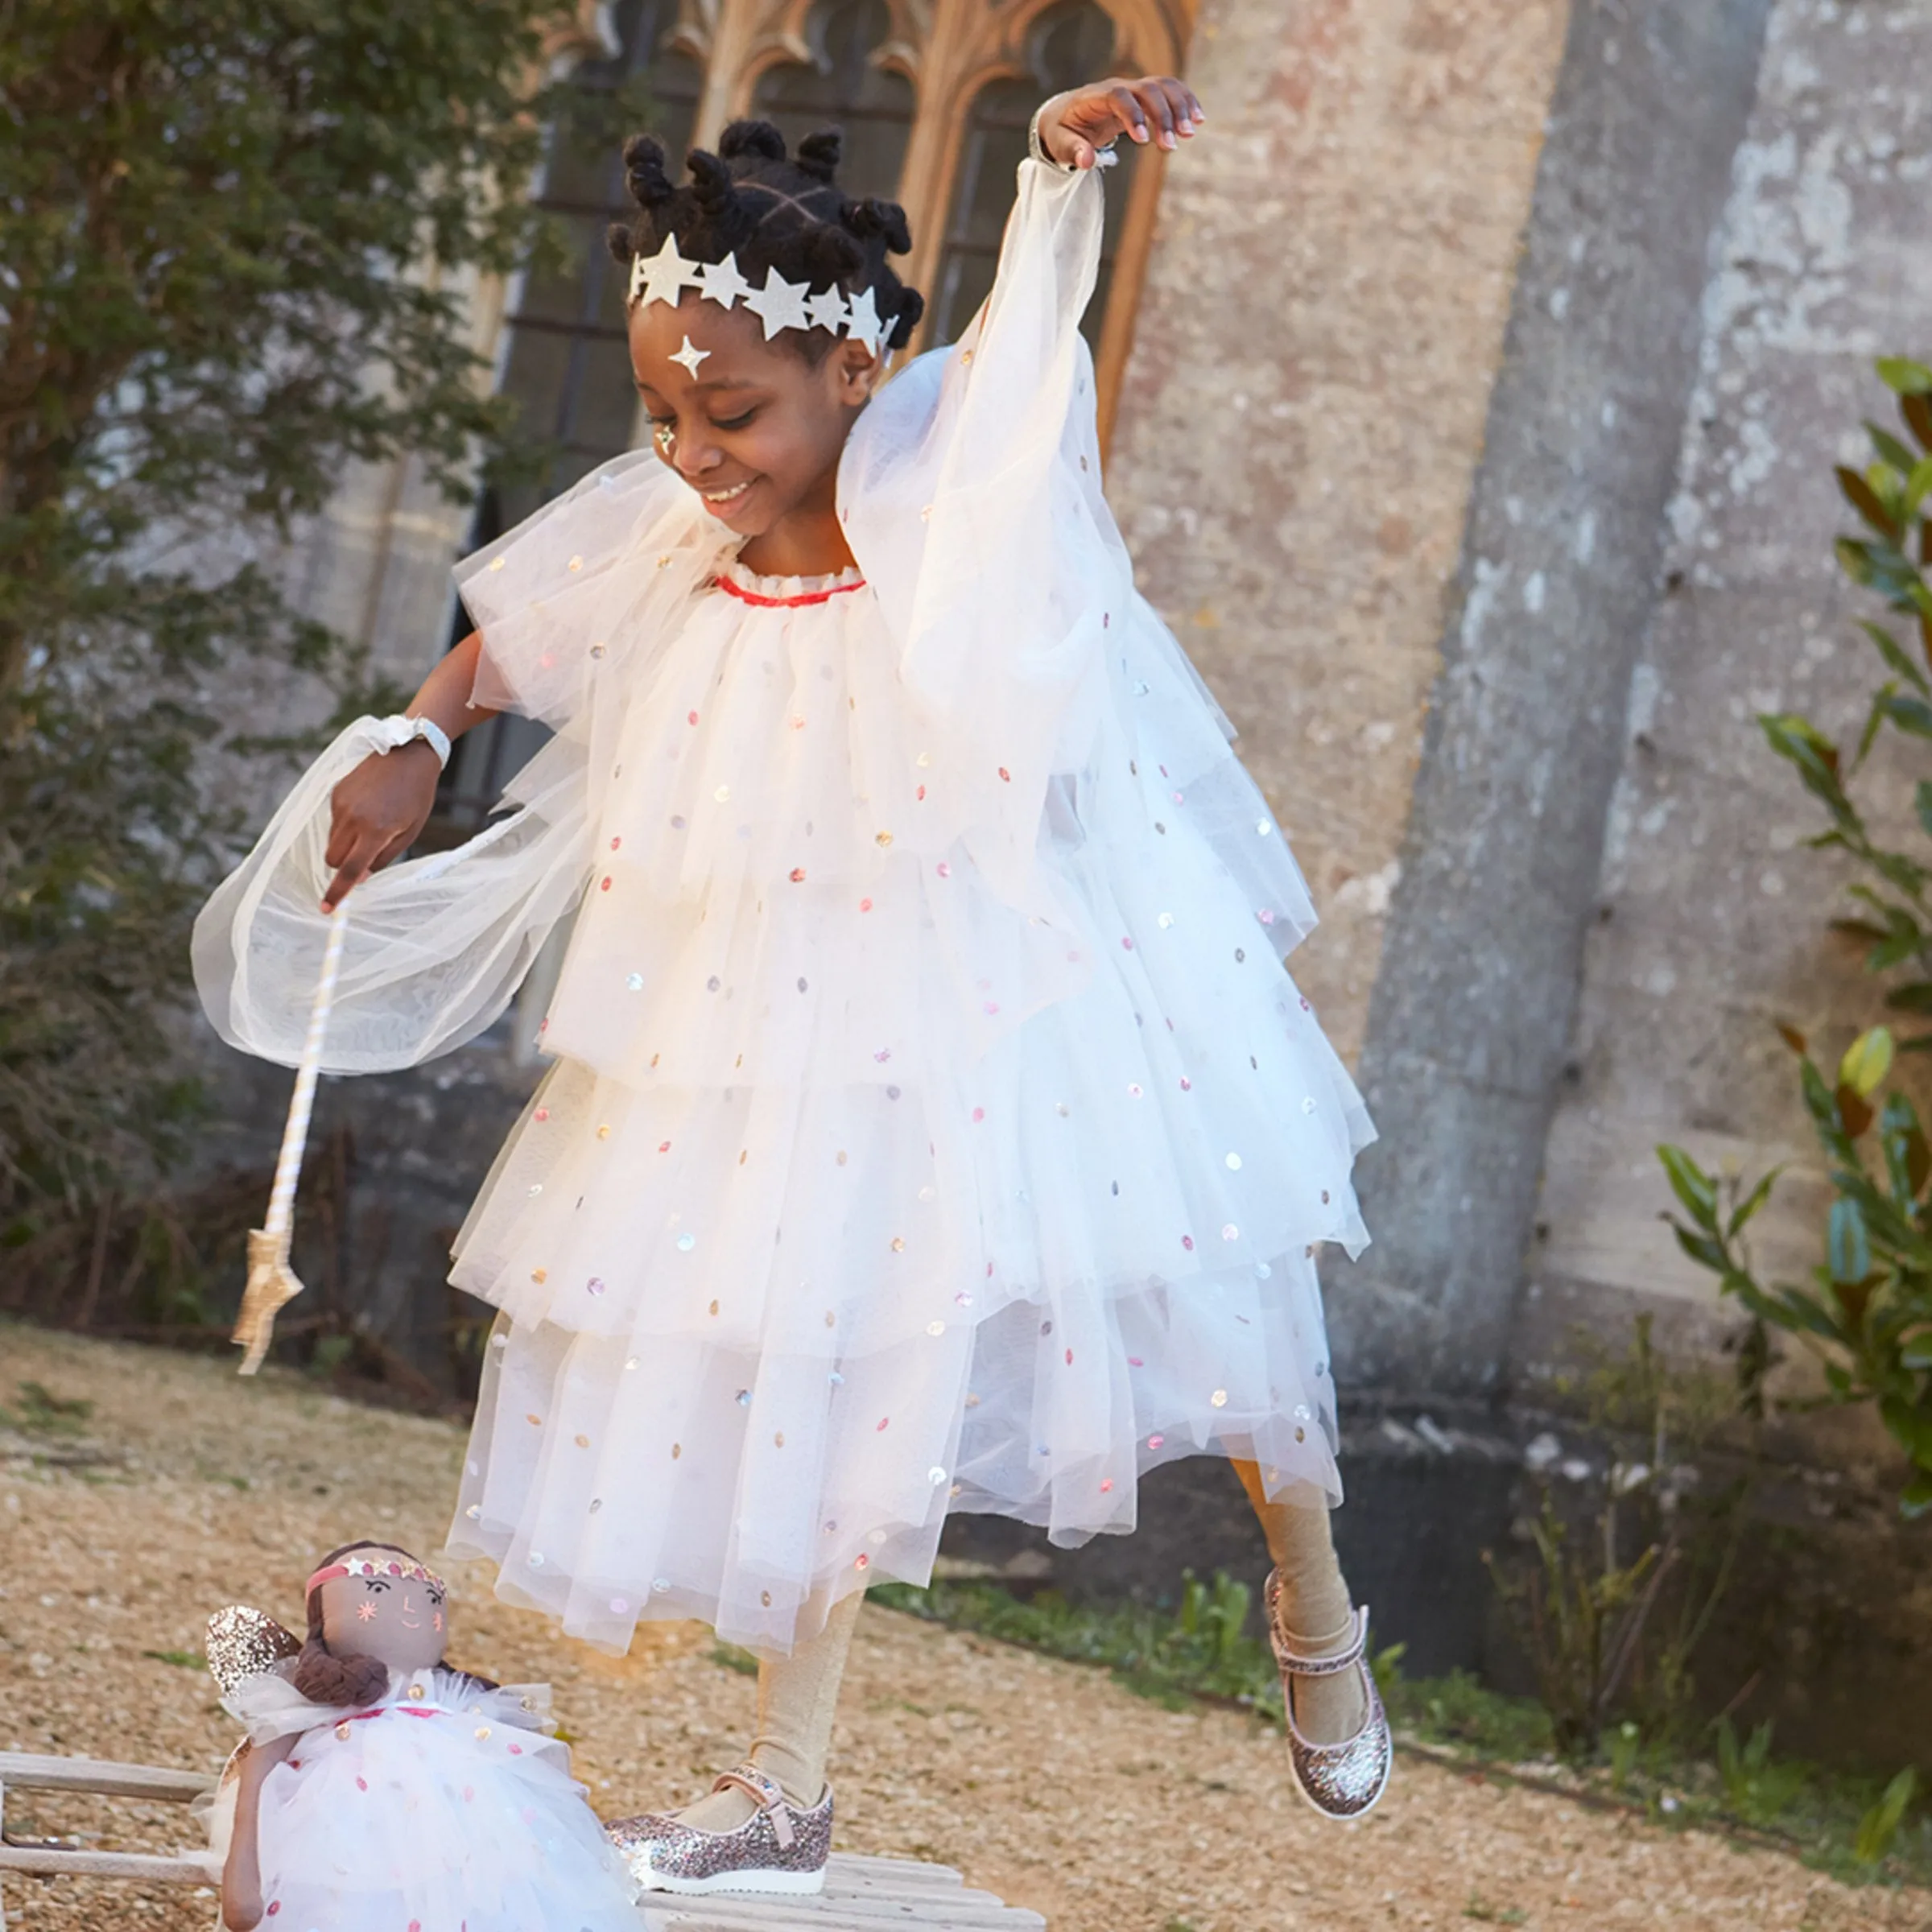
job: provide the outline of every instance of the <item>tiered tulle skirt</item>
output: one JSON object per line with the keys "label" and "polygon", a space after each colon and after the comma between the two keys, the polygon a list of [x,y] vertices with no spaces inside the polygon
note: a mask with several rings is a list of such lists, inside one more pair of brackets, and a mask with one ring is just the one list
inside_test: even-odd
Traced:
{"label": "tiered tulle skirt", "polygon": [[544,1034],[558,1061],[505,1150],[460,1241],[455,1282],[500,1307],[452,1546],[499,1561],[502,1590],[594,1641],[621,1646],[640,1616],[700,1616],[735,1641],[782,1649],[845,1591],[887,1576],[923,1582],[949,1509],[996,1511],[1044,1525],[1062,1542],[1132,1527],[1140,1473],[1203,1449],[1257,1456],[1274,1492],[1335,1498],[1332,1402],[1313,1248],[1364,1241],[1348,1174],[1369,1130],[1355,1091],[1280,962],[1311,919],[1299,874],[1175,646],[1141,608],[1080,713],[1082,743],[1048,793],[1034,903],[1016,909],[923,815],[922,774],[939,765],[895,686],[891,647],[864,588],[732,576],[665,655],[617,747],[593,875]]}

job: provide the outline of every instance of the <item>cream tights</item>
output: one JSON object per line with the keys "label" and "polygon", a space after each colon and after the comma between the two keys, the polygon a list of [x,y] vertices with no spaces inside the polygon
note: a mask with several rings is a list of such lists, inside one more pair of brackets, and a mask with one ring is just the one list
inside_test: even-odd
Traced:
{"label": "cream tights", "polygon": [[[797,1646],[790,1657],[762,1659],[758,1675],[757,1734],[748,1758],[782,1787],[787,1802],[803,1810],[816,1806],[825,1788],[824,1768],[838,1695],[863,1591],[852,1591],[834,1604],[821,1632]],[[731,1831],[748,1820],[758,1807],[742,1788],[733,1785],[708,1795],[675,1814],[681,1822],[704,1831]]]}
{"label": "cream tights", "polygon": [[[804,1809],[816,1805],[825,1787],[824,1768],[837,1699],[863,1592],[854,1591],[832,1606],[823,1629],[784,1657],[762,1660],[758,1676],[757,1736],[748,1756],[780,1785],[789,1802]],[[1299,1653],[1319,1657],[1344,1648],[1352,1633],[1352,1603],[1331,1544],[1327,1509],[1269,1501],[1256,1463],[1236,1460],[1233,1465],[1253,1503],[1282,1583],[1281,1610],[1289,1641]],[[1294,1714],[1298,1728],[1313,1743],[1338,1743],[1354,1736],[1365,1716],[1364,1700],[1355,1673],[1294,1681]],[[729,1785],[677,1812],[680,1821],[703,1831],[733,1831],[753,1814],[755,1803],[741,1788]]]}
{"label": "cream tights", "polygon": [[[1333,1549],[1327,1508],[1269,1501],[1257,1463],[1236,1459],[1233,1466],[1249,1495],[1282,1580],[1280,1608],[1286,1639],[1294,1651],[1309,1657],[1323,1657],[1344,1648],[1353,1633],[1352,1601]],[[1294,1678],[1294,1719],[1304,1737],[1316,1744],[1341,1743],[1356,1734],[1367,1712],[1358,1674],[1351,1670],[1327,1678]]]}

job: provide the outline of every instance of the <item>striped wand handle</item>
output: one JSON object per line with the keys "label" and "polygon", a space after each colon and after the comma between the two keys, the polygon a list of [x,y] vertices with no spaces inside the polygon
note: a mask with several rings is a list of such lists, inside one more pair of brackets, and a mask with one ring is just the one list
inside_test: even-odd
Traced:
{"label": "striped wand handle", "polygon": [[332,914],[326,941],[320,979],[301,1056],[274,1181],[265,1229],[279,1238],[286,1238],[291,1227],[293,1201],[305,1148],[318,1078],[319,1063],[333,1000],[346,932],[347,901]]}
{"label": "striped wand handle", "polygon": [[289,1264],[293,1204],[308,1131],[322,1050],[333,1001],[346,931],[347,902],[334,912],[328,932],[319,983],[299,1061],[264,1226],[250,1232],[248,1246],[248,1277],[233,1340],[246,1349],[239,1373],[251,1376],[258,1369],[271,1340],[275,1313],[302,1290]]}

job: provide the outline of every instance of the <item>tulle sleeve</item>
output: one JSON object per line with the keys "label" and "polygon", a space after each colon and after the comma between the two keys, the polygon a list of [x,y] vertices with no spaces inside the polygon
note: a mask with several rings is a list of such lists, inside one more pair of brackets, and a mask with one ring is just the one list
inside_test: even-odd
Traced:
{"label": "tulle sleeve", "polygon": [[444,1695],[450,1706],[470,1714],[485,1716],[493,1723],[500,1724],[551,1737],[558,1728],[552,1709],[552,1687],[543,1682],[497,1686],[485,1690],[460,1674],[452,1674],[455,1681]]}
{"label": "tulle sleeve", "polygon": [[284,1736],[300,1735],[338,1719],[344,1714],[338,1707],[316,1703],[298,1691],[289,1679],[292,1665],[284,1663],[254,1673],[233,1686],[221,1699],[223,1709],[246,1732],[250,1742],[258,1747]]}
{"label": "tulle sleeve", "polygon": [[592,716],[594,689],[617,658],[636,667],[646,606],[658,602],[658,576],[672,572],[683,588],[716,561],[719,543],[694,493],[650,451],[626,452],[595,470],[502,537],[464,559],[455,570],[456,587],[482,640],[473,701],[492,710],[513,710],[564,732],[579,732]]}
{"label": "tulle sleeve", "polygon": [[[551,927],[573,905],[587,877],[587,754],[582,743],[561,736],[537,754],[505,791],[506,811],[464,847],[395,865],[363,881],[350,895],[342,962],[320,1062],[324,1071],[344,1075],[406,1067],[462,1045],[502,1013]],[[325,861],[332,789],[369,754],[387,749],[398,733],[382,720],[361,719],[346,729],[294,786],[246,860],[213,894],[195,923],[192,960],[202,1005],[218,1034],[231,1046],[273,1062],[293,1066],[301,1055],[330,923],[320,903],[332,873]]]}
{"label": "tulle sleeve", "polygon": [[[456,584],[483,638],[475,701],[540,719],[556,734],[506,786],[497,816],[465,845],[390,865],[350,894],[344,953],[320,1063],[324,1072],[349,1074],[406,1068],[464,1044],[502,1013],[550,931],[575,906],[589,873],[589,839],[628,696],[678,631],[716,559],[717,540],[688,492],[647,452],[618,456],[456,569]],[[197,990],[215,1030],[233,1046],[287,1066],[299,1059],[329,929],[320,902],[332,873],[325,861],[333,788],[369,755],[391,749],[403,735],[394,722],[364,718],[347,728],[297,782],[242,865],[217,889],[196,921],[192,948]]]}
{"label": "tulle sleeve", "polygon": [[906,692],[932,720],[932,818],[962,828],[974,863],[1005,897],[1024,903],[1034,892],[1034,849],[1051,776],[1078,768],[1100,692],[1102,655],[1109,631],[1124,622],[1133,598],[1130,564],[1101,498],[1092,361],[1078,328],[1097,274],[1103,207],[1100,171],[1070,175],[1026,161],[994,287],[982,314],[954,349],[919,360],[887,387],[861,420],[840,469],[841,514],[848,538],[898,642]]}

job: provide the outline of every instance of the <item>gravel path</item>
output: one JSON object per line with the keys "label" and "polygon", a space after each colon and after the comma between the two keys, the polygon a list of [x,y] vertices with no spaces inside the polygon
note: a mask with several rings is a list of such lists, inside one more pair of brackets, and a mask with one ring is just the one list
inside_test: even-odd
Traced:
{"label": "gravel path", "polygon": [[[1932,1930],[1932,1903],[1923,1893],[1849,1889],[1777,1855],[1657,1828],[1407,1759],[1379,1812],[1357,1827],[1327,1827],[1300,1806],[1278,1735],[1232,1711],[1165,1711],[1088,1671],[872,1608],[861,1620],[834,1755],[843,1848],[935,1860],[1046,1917],[1055,1932],[1357,1932],[1486,1922],[1577,1932],[1651,1925],[1769,1932]],[[191,1662],[210,1609],[246,1600],[300,1627],[299,1578],[331,1544],[374,1534],[432,1555],[445,1527],[463,1438],[450,1424],[354,1407],[276,1371],[245,1384],[224,1364],[0,1325],[0,1406],[26,1381],[95,1406],[80,1437],[0,1434],[0,1746],[216,1769],[233,1740],[207,1675]],[[681,1801],[737,1753],[752,1715],[752,1682],[714,1658],[709,1633],[691,1624],[646,1626],[628,1657],[602,1656],[495,1602],[475,1566],[454,1569],[453,1656],[503,1680],[547,1679],[596,1805],[608,1814]],[[134,1925],[204,1932],[215,1917],[212,1893],[68,1880],[52,1884],[6,1879],[6,1924],[43,1932]],[[105,1847],[171,1846],[184,1829],[179,1810],[19,1796],[7,1807],[13,1829],[97,1832]]]}

